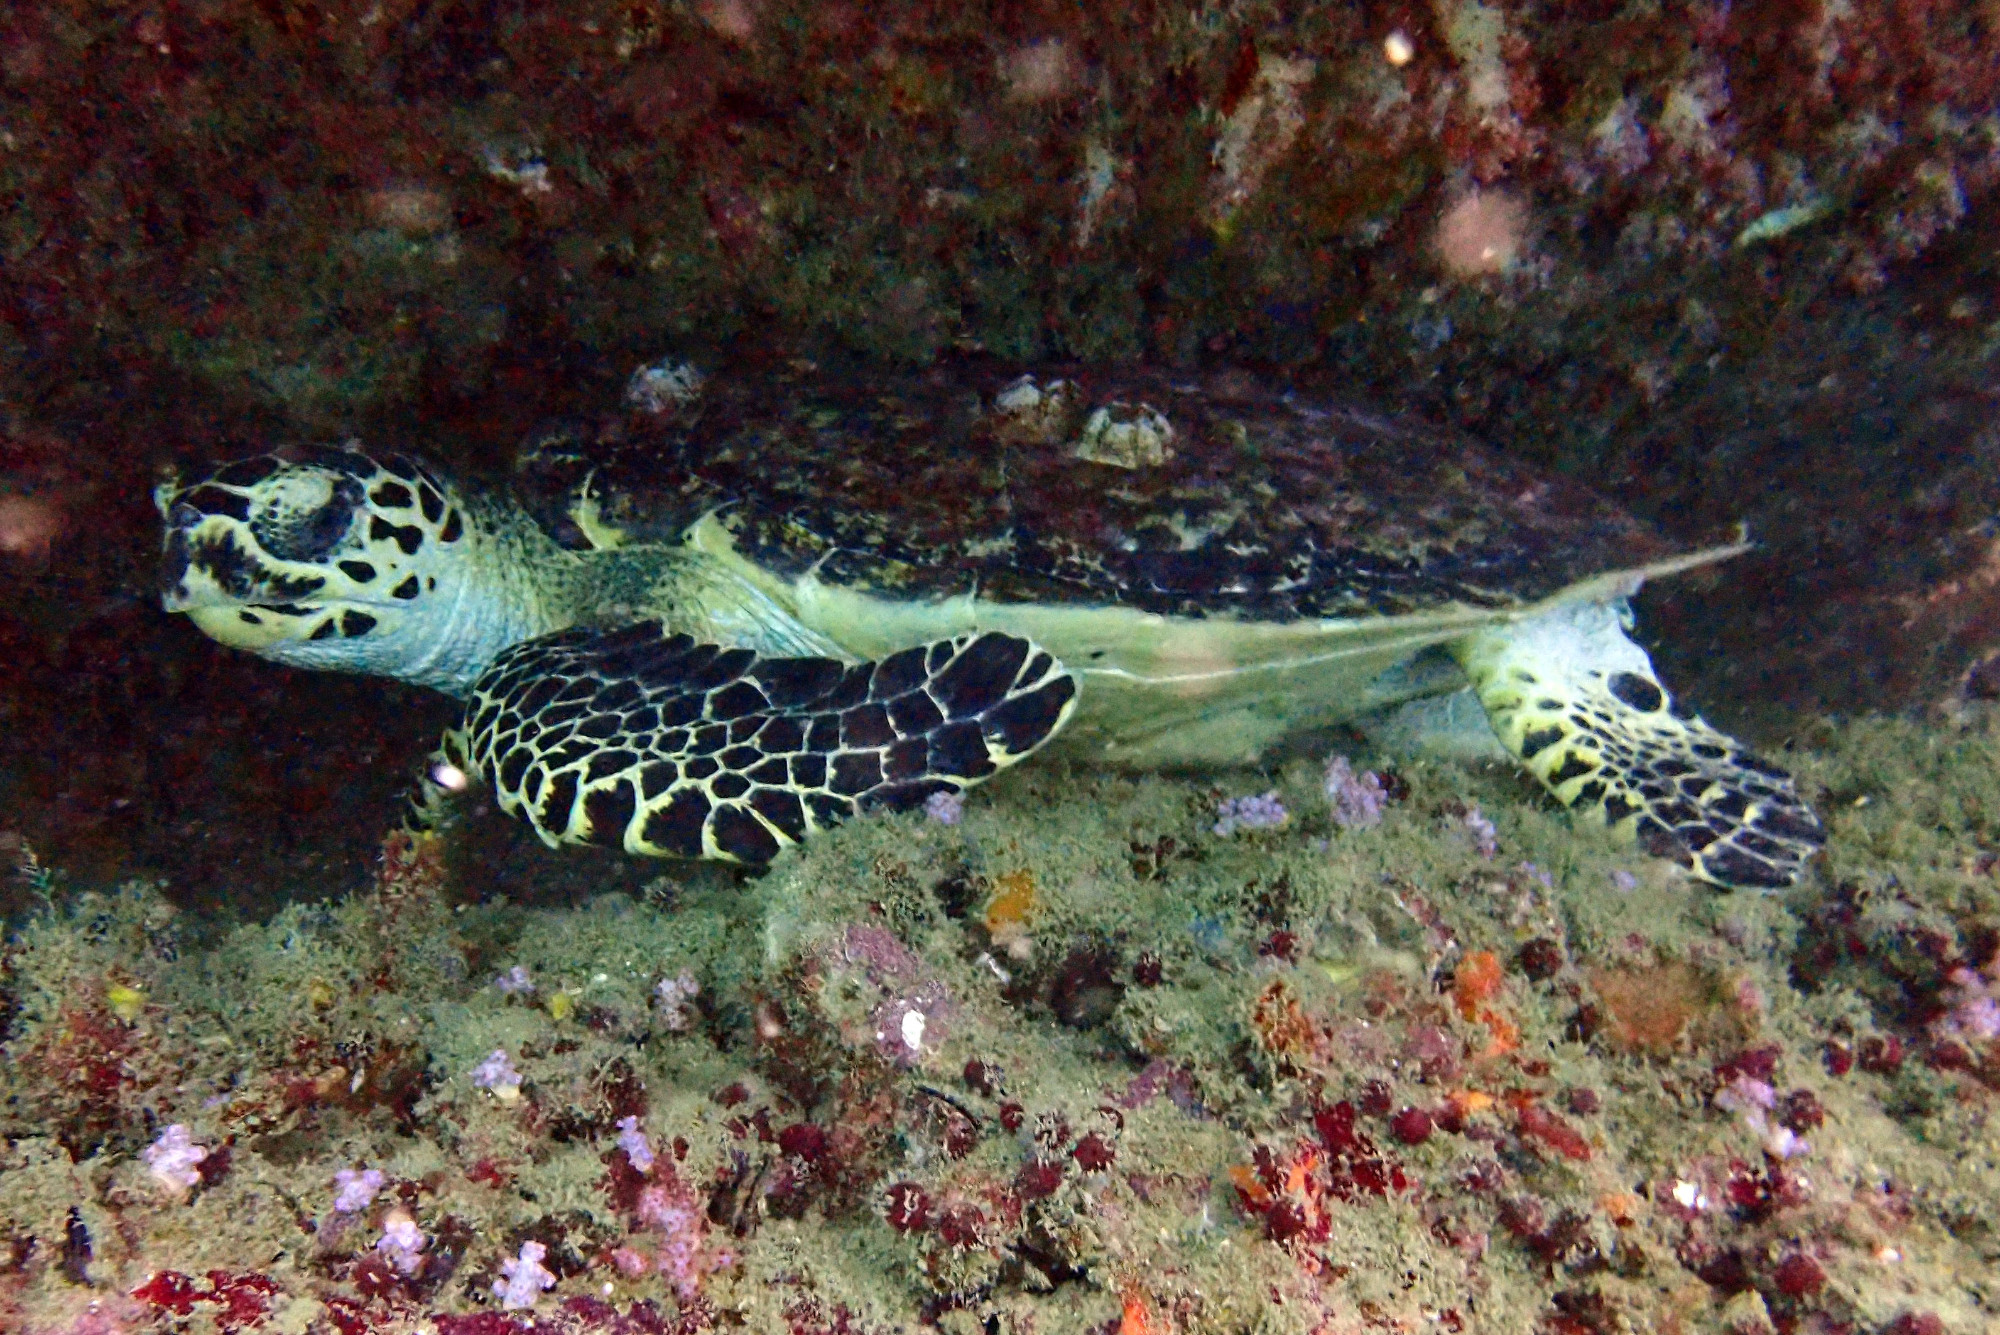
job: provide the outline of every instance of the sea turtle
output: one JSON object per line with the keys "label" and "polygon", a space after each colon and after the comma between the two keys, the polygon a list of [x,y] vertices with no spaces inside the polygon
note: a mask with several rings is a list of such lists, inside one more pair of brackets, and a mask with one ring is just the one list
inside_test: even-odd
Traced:
{"label": "sea turtle", "polygon": [[592,428],[546,428],[522,448],[511,487],[479,489],[401,454],[340,448],[247,459],[155,495],[166,525],[163,602],[221,642],[291,665],[398,677],[463,697],[466,711],[440,752],[550,842],[755,862],[864,805],[908,806],[982,779],[1047,742],[1103,762],[1146,767],[1251,763],[1286,736],[1365,716],[1472,717],[1565,804],[1724,887],[1784,887],[1824,838],[1786,773],[1696,718],[1677,713],[1629,628],[1628,598],[1644,580],[1729,558],[1741,543],[1680,552],[1599,497],[1435,429],[1283,390],[1243,373],[1070,369],[1023,376],[966,363],[901,374],[835,375],[792,361],[713,377],[666,365],[635,378],[625,409]]}

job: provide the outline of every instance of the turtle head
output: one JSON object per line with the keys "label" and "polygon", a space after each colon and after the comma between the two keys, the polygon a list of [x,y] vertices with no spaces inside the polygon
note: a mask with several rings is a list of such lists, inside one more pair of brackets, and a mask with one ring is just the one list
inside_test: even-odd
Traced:
{"label": "turtle head", "polygon": [[165,528],[160,586],[165,610],[184,613],[217,642],[295,666],[400,677],[450,689],[462,671],[448,642],[472,578],[471,522],[462,498],[448,483],[401,455],[315,450],[294,461],[271,454],[234,462],[191,484],[167,482],[154,491]]}

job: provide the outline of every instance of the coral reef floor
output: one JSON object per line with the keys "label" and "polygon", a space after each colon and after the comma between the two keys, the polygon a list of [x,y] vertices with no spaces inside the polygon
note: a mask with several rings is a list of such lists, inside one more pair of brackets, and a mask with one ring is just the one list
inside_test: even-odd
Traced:
{"label": "coral reef floor", "polygon": [[[2000,1082],[1998,722],[1975,714],[1953,721],[1830,724],[1787,755],[1833,830],[1829,853],[1785,896],[1722,895],[1550,811],[1511,770],[1378,764],[1380,805],[1328,802],[1320,763],[1300,756],[1273,775],[1146,779],[1039,764],[981,791],[954,824],[917,814],[855,822],[755,877],[662,864],[640,888],[539,908],[487,893],[478,830],[442,842],[389,838],[371,889],[336,902],[291,904],[266,921],[205,922],[144,882],[93,890],[24,864],[48,901],[6,944],[0,1106],[0,1327],[27,1332],[776,1331],[1655,1331],[1938,1332],[2000,1329],[2000,1143],[1990,1117]],[[1280,823],[1217,821],[1269,787]]]}

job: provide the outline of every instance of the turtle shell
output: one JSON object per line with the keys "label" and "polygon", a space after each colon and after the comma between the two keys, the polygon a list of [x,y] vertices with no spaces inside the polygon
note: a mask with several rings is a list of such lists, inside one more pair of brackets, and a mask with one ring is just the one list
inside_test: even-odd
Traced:
{"label": "turtle shell", "polygon": [[1053,367],[1031,374],[982,364],[946,363],[917,373],[846,375],[795,362],[716,375],[681,405],[650,413],[633,410],[593,429],[547,428],[524,445],[518,472],[531,508],[563,538],[565,501],[587,472],[608,516],[636,538],[669,538],[714,512],[744,557],[786,580],[813,570],[819,580],[894,599],[934,600],[977,591],[983,601],[1120,607],[1170,616],[1282,623],[1308,619],[1392,617],[1449,606],[1501,610],[1534,603],[1598,573],[1644,566],[1672,554],[1658,534],[1585,488],[1497,454],[1455,433],[1283,388],[1244,373]]}

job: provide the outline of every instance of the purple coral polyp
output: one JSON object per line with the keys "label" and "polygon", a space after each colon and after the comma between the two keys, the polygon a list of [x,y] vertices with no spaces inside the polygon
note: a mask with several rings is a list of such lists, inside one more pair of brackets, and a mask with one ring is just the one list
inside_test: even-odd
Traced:
{"label": "purple coral polyp", "polygon": [[177,1123],[168,1125],[144,1152],[144,1158],[153,1177],[172,1191],[184,1193],[202,1181],[200,1166],[209,1156],[209,1150],[193,1141],[190,1129],[184,1124]]}
{"label": "purple coral polyp", "polygon": [[1219,804],[1211,832],[1222,837],[1232,837],[1240,831],[1276,829],[1285,825],[1290,819],[1289,813],[1274,789],[1258,796],[1228,798]]}
{"label": "purple coral polyp", "polygon": [[504,1049],[495,1049],[470,1071],[471,1082],[477,1087],[491,1090],[503,1096],[518,1093],[522,1080]]}
{"label": "purple coral polyp", "polygon": [[360,1170],[344,1168],[335,1173],[336,1196],[333,1207],[337,1213],[355,1213],[365,1209],[382,1189],[386,1182],[385,1174],[377,1167]]}
{"label": "purple coral polyp", "polygon": [[547,1253],[546,1244],[529,1239],[522,1243],[517,1257],[503,1260],[501,1264],[502,1279],[494,1282],[492,1290],[504,1310],[520,1310],[534,1307],[542,1292],[556,1285],[556,1276],[542,1264]]}
{"label": "purple coral polyp", "polygon": [[1328,763],[1324,777],[1324,788],[1334,823],[1345,830],[1369,829],[1380,824],[1389,803],[1389,793],[1380,776],[1372,771],[1357,771],[1345,756],[1335,755]]}

